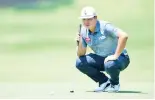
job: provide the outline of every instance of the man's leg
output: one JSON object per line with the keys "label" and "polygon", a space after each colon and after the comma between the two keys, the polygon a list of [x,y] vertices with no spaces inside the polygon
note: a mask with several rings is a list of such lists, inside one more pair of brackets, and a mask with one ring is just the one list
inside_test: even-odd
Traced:
{"label": "man's leg", "polygon": [[106,91],[111,92],[117,92],[119,90],[120,86],[119,81],[119,77],[120,71],[124,70],[128,65],[130,62],[129,58],[126,54],[126,56],[122,54],[121,54],[119,58],[118,59],[113,61],[109,61],[104,64],[105,70],[110,76],[112,78],[110,80],[111,84]]}
{"label": "man's leg", "polygon": [[118,59],[113,61],[109,61],[104,64],[105,71],[110,75],[111,79],[110,80],[113,85],[115,85],[119,84],[119,77],[120,71],[124,70],[128,65],[130,62],[129,58],[126,54],[126,56],[122,54],[121,54],[119,58]]}
{"label": "man's leg", "polygon": [[104,71],[104,57],[99,56],[95,54],[90,53],[90,54],[83,56],[82,56],[78,58],[77,57],[76,64],[77,69],[81,70],[80,71],[88,76],[96,82],[100,82],[98,83],[101,84],[107,81],[108,79],[108,78],[105,74],[100,72],[100,71]]}

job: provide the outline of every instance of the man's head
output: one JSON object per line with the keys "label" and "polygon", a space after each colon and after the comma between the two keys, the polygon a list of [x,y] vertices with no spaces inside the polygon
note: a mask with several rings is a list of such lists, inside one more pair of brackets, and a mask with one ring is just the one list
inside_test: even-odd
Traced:
{"label": "man's head", "polygon": [[94,28],[96,26],[97,16],[95,9],[92,7],[84,7],[81,12],[80,20],[81,19],[82,19],[84,26],[90,29]]}

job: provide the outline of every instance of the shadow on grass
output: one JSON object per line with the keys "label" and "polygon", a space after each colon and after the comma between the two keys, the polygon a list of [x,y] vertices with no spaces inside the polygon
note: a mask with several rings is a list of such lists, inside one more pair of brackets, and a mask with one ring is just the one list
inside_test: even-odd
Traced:
{"label": "shadow on grass", "polygon": [[120,91],[116,93],[137,93],[142,94],[146,94],[148,93],[144,93],[140,91]]}
{"label": "shadow on grass", "polygon": [[[113,92],[109,92],[112,93],[129,93],[133,94],[131,93],[136,94],[146,94],[148,93],[144,93],[140,91],[130,91],[126,90],[128,91],[123,90],[125,91]],[[85,91],[88,92],[96,92],[94,91]],[[106,93],[108,92],[104,92],[102,93]],[[96,93],[98,93],[97,91]],[[101,93],[101,92],[100,91],[100,93]]]}

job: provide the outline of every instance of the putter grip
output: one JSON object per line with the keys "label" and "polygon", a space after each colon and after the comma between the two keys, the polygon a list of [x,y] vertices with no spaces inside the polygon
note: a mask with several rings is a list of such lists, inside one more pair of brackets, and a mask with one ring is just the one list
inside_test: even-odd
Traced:
{"label": "putter grip", "polygon": [[[80,35],[81,31],[82,23],[81,25],[80,23],[78,32]],[[79,46],[79,41],[77,39],[77,46]]]}

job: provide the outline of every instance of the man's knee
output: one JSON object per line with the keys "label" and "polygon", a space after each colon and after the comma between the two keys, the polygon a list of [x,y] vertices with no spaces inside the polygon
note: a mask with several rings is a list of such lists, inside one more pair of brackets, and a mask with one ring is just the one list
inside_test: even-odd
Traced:
{"label": "man's knee", "polygon": [[93,68],[87,61],[85,56],[83,56],[76,59],[76,68],[82,72],[82,73],[92,76],[97,73],[96,69]]}
{"label": "man's knee", "polygon": [[111,72],[120,70],[118,63],[115,61],[109,61],[104,64],[105,69],[107,72]]}
{"label": "man's knee", "polygon": [[89,56],[80,56],[82,57],[78,57],[76,60],[76,67],[79,68],[83,66],[91,66],[95,64],[95,60]]}
{"label": "man's knee", "polygon": [[84,61],[85,56],[80,56],[82,57],[78,57],[76,60],[76,68],[79,69],[85,65],[86,63],[85,59]]}

